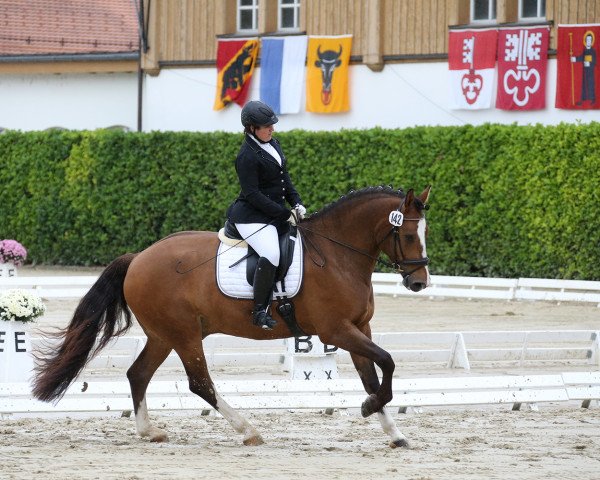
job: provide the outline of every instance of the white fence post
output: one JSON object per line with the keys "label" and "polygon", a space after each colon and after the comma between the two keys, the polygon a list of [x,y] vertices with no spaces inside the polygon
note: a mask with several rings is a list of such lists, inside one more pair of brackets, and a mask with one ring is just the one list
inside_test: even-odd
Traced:
{"label": "white fence post", "polygon": [[134,350],[133,348],[132,359],[132,364],[144,348],[146,344],[146,338],[144,337],[139,337],[137,340],[136,345]]}
{"label": "white fence post", "polygon": [[466,347],[462,333],[455,333],[455,339],[448,364],[448,368],[462,368],[466,370],[470,370],[470,365],[467,351]]}
{"label": "white fence post", "polygon": [[596,366],[600,367],[600,331],[597,331],[592,334],[592,343],[591,350],[590,363]]}

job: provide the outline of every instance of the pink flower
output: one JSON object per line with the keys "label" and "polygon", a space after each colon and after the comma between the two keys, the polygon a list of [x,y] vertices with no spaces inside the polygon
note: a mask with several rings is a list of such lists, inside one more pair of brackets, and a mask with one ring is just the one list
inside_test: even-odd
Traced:
{"label": "pink flower", "polygon": [[15,240],[10,240],[6,239],[1,241],[0,242],[0,263],[7,263],[11,262],[18,266],[22,265],[27,257],[27,252],[25,248],[20,243]]}

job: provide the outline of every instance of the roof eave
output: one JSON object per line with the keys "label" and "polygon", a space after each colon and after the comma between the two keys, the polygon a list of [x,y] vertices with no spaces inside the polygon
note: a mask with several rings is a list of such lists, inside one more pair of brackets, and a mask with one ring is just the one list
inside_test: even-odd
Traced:
{"label": "roof eave", "polygon": [[139,51],[133,52],[99,53],[62,54],[46,54],[24,55],[4,55],[0,54],[0,63],[41,63],[64,62],[87,62],[110,61],[130,61],[139,59]]}

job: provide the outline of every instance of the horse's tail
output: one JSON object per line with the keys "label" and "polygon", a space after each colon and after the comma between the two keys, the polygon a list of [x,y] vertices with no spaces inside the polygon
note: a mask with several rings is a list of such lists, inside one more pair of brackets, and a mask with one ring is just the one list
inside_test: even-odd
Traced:
{"label": "horse's tail", "polygon": [[[90,290],[81,300],[68,327],[50,335],[60,341],[58,345],[48,345],[35,354],[36,362],[32,393],[38,400],[49,401],[60,399],[70,385],[90,360],[113,338],[125,333],[131,326],[132,320],[123,291],[124,280],[130,264],[136,254],[125,254],[112,262],[102,273]],[[102,336],[96,340],[102,329]]]}

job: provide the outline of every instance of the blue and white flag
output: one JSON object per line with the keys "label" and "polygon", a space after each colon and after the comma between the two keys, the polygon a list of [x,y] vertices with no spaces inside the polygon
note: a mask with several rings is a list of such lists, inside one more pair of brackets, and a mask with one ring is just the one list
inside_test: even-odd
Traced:
{"label": "blue and white flag", "polygon": [[260,87],[260,100],[270,105],[277,114],[299,113],[304,80],[307,43],[307,36],[275,37],[262,37],[261,42]]}

